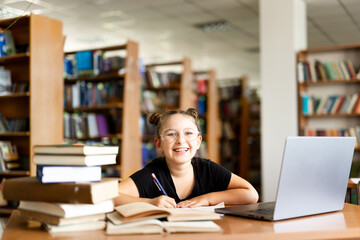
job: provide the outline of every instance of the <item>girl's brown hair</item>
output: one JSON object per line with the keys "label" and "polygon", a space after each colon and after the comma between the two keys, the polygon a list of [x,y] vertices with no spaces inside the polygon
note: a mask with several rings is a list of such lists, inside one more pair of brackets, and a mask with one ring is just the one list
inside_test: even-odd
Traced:
{"label": "girl's brown hair", "polygon": [[162,113],[160,112],[156,112],[152,113],[149,117],[149,123],[156,127],[156,137],[159,138],[160,138],[160,131],[165,119],[175,114],[181,114],[186,115],[192,117],[197,128],[200,133],[200,129],[198,125],[198,112],[193,108],[189,108],[185,111],[181,110],[170,110]]}

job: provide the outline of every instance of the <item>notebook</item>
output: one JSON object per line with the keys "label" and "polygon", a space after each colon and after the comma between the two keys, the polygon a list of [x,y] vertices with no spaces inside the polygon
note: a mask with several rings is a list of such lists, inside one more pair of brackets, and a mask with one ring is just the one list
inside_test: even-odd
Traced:
{"label": "notebook", "polygon": [[254,218],[273,221],[337,211],[343,209],[351,165],[353,157],[356,139],[355,137],[287,137],[286,139],[276,197],[275,201],[215,209],[215,212],[224,214]]}

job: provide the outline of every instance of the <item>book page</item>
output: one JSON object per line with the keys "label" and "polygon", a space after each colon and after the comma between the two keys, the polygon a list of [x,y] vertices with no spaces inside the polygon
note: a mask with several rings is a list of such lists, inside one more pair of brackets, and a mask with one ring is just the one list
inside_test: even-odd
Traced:
{"label": "book page", "polygon": [[224,202],[222,202],[216,205],[210,206],[204,206],[193,208],[194,209],[195,209],[208,212],[215,212],[216,207],[217,208],[221,208],[225,207],[225,206]]}
{"label": "book page", "polygon": [[138,202],[133,202],[135,203],[131,203],[118,206],[115,209],[118,213],[124,217],[131,217],[140,216],[138,217],[159,213],[168,213],[167,209],[157,207],[157,206],[148,203]]}
{"label": "book page", "polygon": [[221,227],[216,224],[212,221],[192,221],[188,222],[164,222],[162,223],[164,228],[166,232],[170,233],[179,232],[218,232],[222,231]]}
{"label": "book page", "polygon": [[178,221],[182,221],[211,220],[221,219],[220,215],[214,212],[211,212],[197,209],[193,208],[177,208],[173,209],[169,209],[170,214],[167,218],[168,222]]}

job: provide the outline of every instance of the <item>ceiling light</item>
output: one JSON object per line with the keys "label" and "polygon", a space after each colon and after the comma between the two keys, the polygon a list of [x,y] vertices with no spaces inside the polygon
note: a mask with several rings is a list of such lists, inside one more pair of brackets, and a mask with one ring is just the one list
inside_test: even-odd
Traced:
{"label": "ceiling light", "polygon": [[206,32],[214,32],[227,31],[232,29],[231,24],[224,20],[216,20],[218,21],[207,22],[205,23],[195,24],[195,27],[201,29]]}

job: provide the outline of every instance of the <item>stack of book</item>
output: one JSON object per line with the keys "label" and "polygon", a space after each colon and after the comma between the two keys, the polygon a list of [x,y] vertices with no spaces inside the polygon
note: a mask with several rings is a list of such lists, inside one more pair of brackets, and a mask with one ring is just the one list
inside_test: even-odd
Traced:
{"label": "stack of book", "polygon": [[78,145],[40,145],[34,147],[34,161],[37,165],[37,176],[8,179],[3,180],[3,195],[6,200],[11,200],[20,201],[18,209],[20,217],[26,219],[40,222],[45,229],[52,233],[74,231],[79,231],[104,229],[106,225],[105,218],[105,214],[114,210],[113,198],[118,195],[117,187],[118,183],[118,179],[101,179],[101,165],[112,164],[116,163],[116,157],[119,147],[82,146]]}
{"label": "stack of book", "polygon": [[114,212],[107,214],[108,220],[106,230],[106,234],[110,235],[123,234],[147,234],[185,232],[218,232],[222,231],[221,227],[212,221],[221,219],[220,215],[212,211],[187,208],[179,208],[171,209],[161,208],[148,203],[140,202],[135,202],[116,207]]}
{"label": "stack of book", "polygon": [[0,141],[0,171],[3,172],[12,170],[20,168],[21,164],[20,165],[19,157],[16,146],[14,145],[9,141]]}

